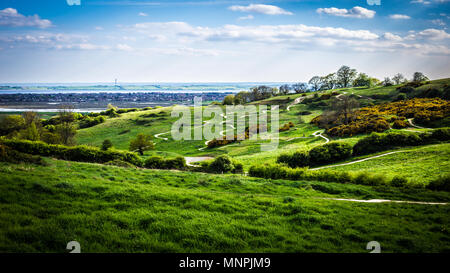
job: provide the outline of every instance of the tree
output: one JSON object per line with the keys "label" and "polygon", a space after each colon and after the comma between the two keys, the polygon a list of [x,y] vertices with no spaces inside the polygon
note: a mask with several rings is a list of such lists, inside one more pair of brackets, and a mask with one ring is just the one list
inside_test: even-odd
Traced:
{"label": "tree", "polygon": [[145,150],[146,151],[149,150],[154,149],[154,144],[151,140],[151,136],[150,135],[146,135],[142,133],[141,133],[137,135],[137,137],[130,142],[130,151],[138,151],[140,155],[143,155]]}
{"label": "tree", "polygon": [[336,76],[336,73],[332,73],[320,78],[320,90],[328,90],[333,89],[337,86],[338,82],[338,80]]}
{"label": "tree", "polygon": [[405,81],[405,77],[400,73],[397,73],[392,79],[396,85],[397,85],[404,82]]}
{"label": "tree", "polygon": [[228,95],[224,98],[223,103],[223,105],[233,105],[234,101],[234,98],[235,96],[231,94],[229,95]]}
{"label": "tree", "polygon": [[353,110],[359,107],[358,101],[354,98],[349,96],[343,95],[338,98],[335,98],[332,103],[331,108],[333,110],[336,112],[336,117],[339,118],[342,114],[343,118],[343,122],[344,124],[348,124],[350,122],[350,118],[353,112]]}
{"label": "tree", "polygon": [[71,145],[75,144],[75,140],[76,130],[74,123],[76,116],[73,112],[73,107],[69,105],[64,105],[62,106],[61,106],[58,112],[58,117],[59,124],[55,126],[55,131],[60,137],[62,144],[67,145]]}
{"label": "tree", "polygon": [[419,72],[415,72],[413,75],[413,80],[411,81],[416,82],[428,81],[429,80],[428,77],[426,77],[423,73]]}
{"label": "tree", "polygon": [[321,78],[319,76],[315,76],[311,78],[308,83],[312,86],[312,90],[314,91],[318,91],[320,88],[321,82]]}
{"label": "tree", "polygon": [[367,74],[363,73],[359,73],[358,75],[353,82],[353,86],[358,87],[365,86],[370,87],[371,85],[371,79]]}
{"label": "tree", "polygon": [[250,102],[250,93],[246,91],[239,91],[234,97],[234,104],[237,105],[246,104],[244,103]]}
{"label": "tree", "polygon": [[341,87],[345,88],[350,86],[356,76],[357,73],[355,69],[351,69],[350,67],[343,65],[337,72],[337,82]]}
{"label": "tree", "polygon": [[297,83],[293,85],[293,90],[294,88],[295,93],[304,93],[308,91],[308,85],[305,83]]}
{"label": "tree", "polygon": [[262,85],[264,86],[259,86],[251,88],[250,99],[252,101],[254,101],[266,99],[271,97],[273,93],[273,89],[270,87],[266,86]]}
{"label": "tree", "polygon": [[279,91],[281,95],[285,95],[289,94],[289,93],[291,89],[291,87],[287,84],[283,84],[285,85],[281,85],[279,88]]}
{"label": "tree", "polygon": [[9,115],[7,116],[1,120],[0,125],[0,134],[2,135],[6,135],[15,131],[17,131],[25,128],[25,121],[23,117],[19,115]]}
{"label": "tree", "polygon": [[28,127],[20,132],[21,138],[28,140],[35,141],[36,141],[40,140],[40,136],[36,126],[34,122],[32,122]]}
{"label": "tree", "polygon": [[382,85],[385,86],[392,86],[393,84],[390,78],[389,77],[385,77],[383,81],[382,80]]}
{"label": "tree", "polygon": [[24,117],[26,127],[30,126],[32,124],[30,123],[35,123],[35,125],[36,125],[40,124],[40,120],[39,116],[36,112],[28,111],[23,113],[22,114],[23,119]]}
{"label": "tree", "polygon": [[106,139],[102,142],[101,150],[102,149],[103,151],[107,151],[109,148],[113,147],[113,145],[111,141],[112,140]]}

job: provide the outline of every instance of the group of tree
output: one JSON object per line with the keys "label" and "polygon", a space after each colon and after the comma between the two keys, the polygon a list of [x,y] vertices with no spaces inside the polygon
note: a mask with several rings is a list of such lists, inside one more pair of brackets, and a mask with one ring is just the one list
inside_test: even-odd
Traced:
{"label": "group of tree", "polygon": [[42,120],[36,112],[25,112],[20,115],[7,115],[0,120],[0,135],[9,138],[23,139],[27,140],[36,141],[40,140],[50,144],[58,144],[71,145],[75,144],[76,127],[74,123],[76,119],[76,113],[73,112],[71,106],[62,106],[58,112],[53,124],[46,124],[44,120]]}

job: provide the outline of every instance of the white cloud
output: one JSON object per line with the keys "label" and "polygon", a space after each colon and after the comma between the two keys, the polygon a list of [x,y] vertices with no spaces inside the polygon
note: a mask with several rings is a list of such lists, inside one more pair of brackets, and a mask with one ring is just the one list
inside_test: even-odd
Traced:
{"label": "white cloud", "polygon": [[250,20],[254,19],[254,16],[250,14],[246,16],[239,17],[238,20]]}
{"label": "white cloud", "polygon": [[392,19],[410,19],[411,17],[407,15],[399,14],[395,14],[388,16]]}
{"label": "white cloud", "polygon": [[45,19],[41,19],[38,15],[29,16],[25,16],[19,13],[16,9],[12,8],[7,8],[0,11],[0,26],[23,27],[30,27],[47,28],[53,25],[50,20]]}
{"label": "white cloud", "polygon": [[119,44],[115,47],[119,50],[124,51],[133,51],[134,49],[130,46],[126,44]]}
{"label": "white cloud", "polygon": [[138,15],[141,16],[145,17],[149,15],[143,12],[139,12]]}
{"label": "white cloud", "polygon": [[441,30],[435,29],[430,28],[416,33],[417,32],[412,32],[404,39],[411,40],[416,40],[420,39],[429,40],[439,40],[450,39],[450,34],[448,34],[445,30]]}
{"label": "white cloud", "polygon": [[404,39],[399,36],[388,32],[383,35],[384,40],[385,39],[391,41],[401,41]]}
{"label": "white cloud", "polygon": [[444,27],[445,25],[446,27],[446,23],[441,19],[435,19],[430,21],[432,22],[432,23],[438,26]]}
{"label": "white cloud", "polygon": [[229,7],[228,9],[233,11],[248,12],[252,12],[264,14],[269,15],[291,15],[294,13],[285,10],[279,7],[273,5],[257,4],[251,4],[247,6],[234,5]]}
{"label": "white cloud", "polygon": [[103,27],[99,26],[98,26],[94,28],[96,29],[94,30],[100,30],[98,31],[103,30]]}
{"label": "white cloud", "polygon": [[359,18],[373,18],[377,12],[370,10],[357,6],[350,9],[339,9],[334,7],[328,8],[319,8],[315,11],[320,14],[325,14],[342,17]]}

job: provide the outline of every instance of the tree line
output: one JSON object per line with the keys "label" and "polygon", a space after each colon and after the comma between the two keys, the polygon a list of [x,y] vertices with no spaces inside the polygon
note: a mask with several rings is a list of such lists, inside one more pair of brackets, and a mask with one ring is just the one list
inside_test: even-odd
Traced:
{"label": "tree line", "polygon": [[[315,91],[320,91],[340,88],[357,87],[389,86],[407,83],[408,79],[402,74],[398,73],[391,78],[386,76],[382,81],[365,73],[360,72],[358,73],[356,69],[351,68],[343,64],[336,72],[328,74],[324,76],[314,76],[306,83],[284,84],[278,87],[271,87],[263,85],[251,88],[250,91],[242,91],[234,95],[232,94],[225,97],[223,101],[223,105],[235,105],[248,103],[254,101],[263,100],[275,96],[287,95],[291,93],[303,93]],[[411,80],[413,82],[420,82],[429,80],[422,72],[415,72]]]}

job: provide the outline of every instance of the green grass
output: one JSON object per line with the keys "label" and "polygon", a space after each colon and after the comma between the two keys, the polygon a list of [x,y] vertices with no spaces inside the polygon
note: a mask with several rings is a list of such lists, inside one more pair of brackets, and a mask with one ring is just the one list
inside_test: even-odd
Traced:
{"label": "green grass", "polygon": [[[373,159],[349,165],[330,168],[331,169],[341,171],[367,171],[373,173],[380,173],[385,175],[390,178],[397,175],[402,175],[408,178],[412,183],[421,184],[425,184],[441,176],[450,175],[450,143],[445,144],[431,145],[427,146],[410,148],[399,148],[398,151],[405,151]],[[369,157],[374,155],[372,155],[359,158],[353,158],[351,161]],[[392,151],[384,151],[377,154],[384,154]]]}
{"label": "green grass", "polygon": [[66,243],[73,240],[80,241],[82,252],[368,252],[365,248],[367,242],[375,240],[380,243],[384,252],[439,252],[448,251],[450,212],[449,205],[381,204],[370,204],[338,201],[322,199],[331,197],[352,198],[378,198],[439,201],[450,201],[449,193],[412,190],[403,191],[392,188],[376,188],[365,186],[328,183],[256,179],[237,175],[212,175],[184,172],[153,170],[130,169],[94,164],[68,162],[48,159],[49,166],[0,163],[0,252],[65,252]]}

